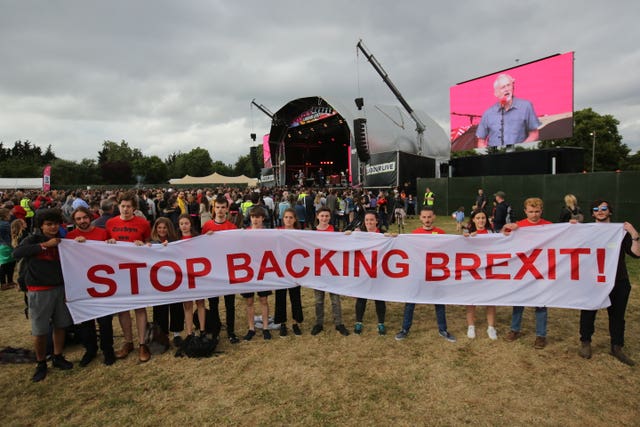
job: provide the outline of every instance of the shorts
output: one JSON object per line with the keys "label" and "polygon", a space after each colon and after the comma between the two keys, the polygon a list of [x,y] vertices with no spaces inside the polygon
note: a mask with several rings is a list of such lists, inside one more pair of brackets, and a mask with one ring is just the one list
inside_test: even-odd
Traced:
{"label": "shorts", "polygon": [[[266,297],[272,294],[272,291],[259,291],[257,293],[259,297]],[[250,298],[254,297],[255,292],[251,292],[249,293],[241,293],[241,296],[245,298]]]}
{"label": "shorts", "polygon": [[48,334],[50,329],[50,322],[56,328],[65,328],[72,325],[73,321],[65,303],[64,286],[57,286],[50,290],[32,291],[28,292],[29,316],[31,320],[32,332],[32,336],[39,336]]}

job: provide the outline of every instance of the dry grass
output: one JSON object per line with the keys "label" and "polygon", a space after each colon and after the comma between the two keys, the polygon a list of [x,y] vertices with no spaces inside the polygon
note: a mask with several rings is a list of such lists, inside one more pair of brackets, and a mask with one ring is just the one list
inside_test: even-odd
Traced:
{"label": "dry grass", "polygon": [[[373,304],[368,305],[363,336],[341,337],[327,321],[324,332],[313,338],[309,333],[314,318],[312,290],[303,290],[304,336],[263,342],[259,333],[254,342],[229,345],[224,334],[219,357],[201,360],[174,358],[171,352],[154,358],[142,366],[133,355],[109,368],[96,361],[87,367],[64,372],[51,369],[46,381],[37,385],[29,382],[34,365],[1,365],[0,370],[0,398],[4,404],[2,425],[211,425],[215,424],[252,425],[526,425],[640,425],[637,397],[640,390],[640,370],[619,363],[608,354],[607,316],[603,310],[598,317],[593,359],[586,361],[578,357],[578,311],[551,309],[549,313],[549,345],[544,351],[533,350],[534,313],[527,308],[524,321],[525,335],[519,342],[491,341],[485,335],[484,309],[478,309],[478,339],[467,340],[464,307],[448,306],[449,330],[459,338],[457,343],[448,343],[437,335],[433,305],[418,305],[409,338],[399,343],[392,338],[402,321],[402,304],[388,303],[387,324],[390,335],[377,337]],[[7,290],[0,295],[0,348],[8,345],[31,348],[30,327],[22,314],[22,294]],[[640,362],[640,296],[635,288],[627,312],[627,353]],[[498,308],[498,326],[501,336],[509,330],[510,307]],[[343,315],[349,329],[353,328],[354,299],[344,297]],[[245,323],[243,302],[238,298],[236,323],[240,334]],[[634,288],[640,283],[640,262],[629,262]],[[71,346],[66,352],[71,361],[78,362],[83,352],[80,346]],[[437,223],[450,231],[455,227],[448,218],[440,218]],[[331,317],[327,300],[327,320]],[[116,335],[121,330],[114,321]],[[116,347],[122,338],[116,337]]]}

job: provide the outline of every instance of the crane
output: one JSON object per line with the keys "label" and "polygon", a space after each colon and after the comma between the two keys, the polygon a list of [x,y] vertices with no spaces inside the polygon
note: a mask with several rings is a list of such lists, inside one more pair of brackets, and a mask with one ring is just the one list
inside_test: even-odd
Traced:
{"label": "crane", "polygon": [[417,154],[422,156],[422,149],[424,137],[424,133],[426,127],[390,79],[388,75],[376,58],[372,54],[368,52],[361,38],[357,44],[357,48],[361,51],[393,93],[414,121],[416,125],[417,139],[418,137],[417,146]]}
{"label": "crane", "polygon": [[251,102],[251,104],[255,106],[270,118],[273,119],[274,114],[266,107],[264,105],[255,103],[255,97]]}

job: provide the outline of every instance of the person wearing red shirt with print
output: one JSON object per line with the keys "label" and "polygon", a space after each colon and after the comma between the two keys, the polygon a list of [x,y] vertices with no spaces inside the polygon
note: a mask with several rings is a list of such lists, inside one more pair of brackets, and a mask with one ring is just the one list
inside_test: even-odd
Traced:
{"label": "person wearing red shirt with print", "polygon": [[[524,202],[524,211],[526,218],[515,223],[505,224],[502,230],[504,234],[508,234],[521,227],[538,226],[552,224],[551,222],[542,218],[542,214],[544,205],[542,199],[534,197],[535,198],[527,198]],[[534,348],[539,349],[545,348],[547,343],[546,337],[547,333],[547,307],[535,307],[536,323],[536,338],[534,344]],[[520,306],[513,307],[511,329],[505,338],[506,341],[511,342],[516,340],[522,336],[521,330],[521,326],[524,307]]]}
{"label": "person wearing red shirt with print", "polygon": [[[436,215],[432,205],[424,205],[421,209],[419,218],[423,226],[414,230],[413,229],[412,234],[425,234],[429,235],[442,234],[447,234],[444,230],[434,226]],[[439,304],[435,304],[436,317],[439,331],[439,335],[449,342],[456,342],[456,338],[447,331],[446,312],[445,305]],[[405,305],[402,328],[400,332],[395,337],[396,340],[402,340],[406,338],[412,323],[415,307],[415,303],[406,303]]]}
{"label": "person wearing red shirt with print", "polygon": [[[108,220],[105,226],[108,236],[107,243],[114,244],[118,242],[131,242],[138,246],[142,246],[150,240],[150,236],[151,230],[149,222],[143,217],[136,216],[134,212],[137,207],[137,198],[135,192],[126,192],[119,197],[119,207],[120,215],[112,218]],[[147,320],[147,313],[145,308],[135,309],[136,323],[139,341],[139,360],[144,363],[152,357],[148,347],[145,343],[145,339]],[[117,359],[126,358],[134,348],[133,342],[132,323],[130,312],[126,311],[118,314],[125,340],[122,349],[115,353]]]}
{"label": "person wearing red shirt with print", "polygon": [[[318,290],[314,290],[316,322],[311,331],[311,335],[316,335],[323,331],[324,313],[324,305],[325,291]],[[336,330],[344,336],[348,336],[349,333],[343,323],[342,318],[342,313],[340,295],[329,292],[331,302],[334,321]],[[331,232],[335,231],[334,227],[330,224],[331,218],[331,211],[328,207],[323,207],[316,212],[316,216],[318,223],[316,227],[316,231],[327,232]]]}
{"label": "person wearing red shirt with print", "polygon": [[[92,215],[89,209],[85,207],[79,207],[72,213],[71,217],[75,225],[75,229],[67,233],[66,238],[82,243],[88,240],[101,241],[105,241],[109,238],[105,229],[96,227],[92,223]],[[79,333],[82,344],[85,348],[85,352],[79,364],[81,367],[85,367],[96,357],[98,345],[95,323],[94,319],[80,323],[79,328]],[[100,347],[104,356],[104,364],[109,366],[115,363],[115,356],[113,344],[113,337],[112,314],[97,318],[100,334]]]}
{"label": "person wearing red shirt with print", "polygon": [[[228,220],[229,206],[229,200],[223,195],[218,195],[213,202],[214,219],[205,222],[202,228],[202,234],[209,234],[220,231],[231,230],[237,229],[237,226],[232,222]],[[235,332],[235,294],[224,295],[224,300],[226,312],[226,329],[228,338],[231,344],[236,344],[240,341]],[[214,330],[220,330],[221,321],[219,311],[219,297],[208,298],[210,313]]]}

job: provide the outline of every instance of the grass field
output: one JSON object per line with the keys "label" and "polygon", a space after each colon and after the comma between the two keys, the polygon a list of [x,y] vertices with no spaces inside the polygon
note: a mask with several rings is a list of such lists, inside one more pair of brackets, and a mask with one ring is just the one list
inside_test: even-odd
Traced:
{"label": "grass field", "polygon": [[[374,305],[368,304],[363,335],[343,337],[333,329],[327,300],[325,331],[314,338],[309,333],[314,320],[313,291],[303,289],[304,319],[302,336],[262,341],[260,334],[251,343],[229,344],[223,331],[219,349],[224,353],[209,359],[174,358],[172,350],[141,366],[134,355],[107,368],[101,362],[101,356],[88,367],[63,372],[50,368],[46,381],[36,384],[29,382],[35,365],[0,365],[0,399],[4,405],[0,419],[1,426],[76,425],[477,425],[640,425],[640,366],[627,367],[610,356],[606,311],[599,312],[593,344],[595,356],[589,361],[579,358],[578,311],[549,309],[548,346],[543,350],[534,350],[534,317],[532,309],[526,309],[523,325],[524,338],[513,343],[487,339],[483,308],[477,308],[478,339],[466,339],[465,307],[447,306],[449,329],[459,340],[450,344],[438,336],[433,305],[418,305],[410,336],[400,343],[393,339],[401,324],[403,304],[389,303],[387,307],[388,336],[377,336]],[[29,322],[24,318],[22,294],[14,291],[0,292],[0,346],[32,347]],[[628,260],[633,287],[627,312],[626,353],[640,363],[640,262]],[[497,328],[501,338],[509,329],[511,307],[498,307]],[[342,298],[344,321],[352,331],[354,319],[354,299]],[[237,298],[237,333],[245,333],[244,305],[241,298]],[[77,364],[84,351],[79,345],[66,349],[67,357]],[[450,232],[456,228],[450,218],[440,217],[436,223]],[[121,329],[115,320],[116,348],[122,343]],[[407,231],[417,226],[415,219],[407,225]]]}

